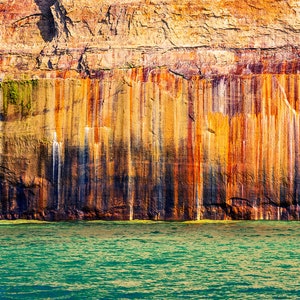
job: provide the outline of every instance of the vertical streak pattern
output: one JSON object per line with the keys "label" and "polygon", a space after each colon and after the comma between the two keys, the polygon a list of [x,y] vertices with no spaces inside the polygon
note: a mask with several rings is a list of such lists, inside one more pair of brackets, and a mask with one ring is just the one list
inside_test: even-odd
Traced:
{"label": "vertical streak pattern", "polygon": [[[300,79],[299,74],[260,74],[217,76],[205,79],[195,75],[188,79],[169,72],[166,68],[155,69],[134,68],[104,71],[95,78],[81,79],[40,79],[33,85],[29,82],[26,89],[19,83],[19,99],[9,99],[9,90],[16,87],[10,82],[3,82],[1,90],[1,111],[5,117],[0,122],[2,130],[0,150],[1,154],[0,187],[1,191],[0,210],[2,218],[25,217],[52,219],[92,218],[123,219],[185,220],[208,218],[215,219],[299,219],[300,184],[299,175],[299,101]],[[22,103],[30,103],[31,107],[24,108]]]}

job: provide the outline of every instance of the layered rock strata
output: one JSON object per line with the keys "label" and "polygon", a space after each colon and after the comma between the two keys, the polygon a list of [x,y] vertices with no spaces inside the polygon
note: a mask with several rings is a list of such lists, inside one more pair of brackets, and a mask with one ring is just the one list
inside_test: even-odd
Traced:
{"label": "layered rock strata", "polygon": [[13,1],[0,1],[1,38],[0,53],[1,87],[0,92],[0,214],[2,218],[34,218],[52,220],[88,218],[119,219],[187,220],[208,218],[217,219],[300,219],[299,128],[300,61],[299,56],[300,4],[296,1],[179,1],[126,1],[56,1],[28,0],[18,4]]}

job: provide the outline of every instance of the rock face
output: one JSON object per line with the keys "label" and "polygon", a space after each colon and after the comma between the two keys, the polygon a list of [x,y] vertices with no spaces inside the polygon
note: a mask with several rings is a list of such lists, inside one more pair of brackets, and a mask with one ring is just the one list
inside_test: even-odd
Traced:
{"label": "rock face", "polygon": [[300,125],[300,63],[298,46],[300,41],[300,3],[296,1],[251,0],[231,1],[120,1],[26,0],[21,3],[14,1],[0,1],[0,155],[0,217],[5,218],[34,218],[51,220],[88,218],[121,219],[186,220],[207,218],[216,219],[300,219],[300,155],[299,151]]}

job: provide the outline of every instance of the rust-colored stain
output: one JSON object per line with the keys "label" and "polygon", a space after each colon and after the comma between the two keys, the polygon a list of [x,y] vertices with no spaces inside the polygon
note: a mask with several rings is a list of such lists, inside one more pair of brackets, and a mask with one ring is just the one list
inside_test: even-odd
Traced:
{"label": "rust-colored stain", "polygon": [[226,0],[224,1],[220,1],[218,7],[222,7],[227,10],[230,14],[240,20],[241,24],[245,22],[245,19],[252,20],[248,23],[253,25],[251,26],[262,25],[270,25],[275,23],[278,19],[278,15],[286,15],[294,13],[288,1],[259,0],[243,0],[239,1],[231,0]]}
{"label": "rust-colored stain", "polygon": [[[2,214],[21,210],[41,216],[51,210],[59,219],[59,213],[71,218],[76,210],[84,211],[86,218],[142,219],[177,220],[210,218],[225,219],[297,219],[299,215],[299,104],[300,74],[258,74],[218,76],[207,79],[194,75],[188,80],[169,71],[165,68],[154,69],[134,68],[126,70],[103,71],[100,78],[78,79],[40,79],[27,95],[33,101],[30,115],[22,117],[15,104],[10,103],[5,118],[3,134],[4,146],[3,166],[12,170],[2,175],[1,195]],[[13,180],[19,182],[16,189]]]}

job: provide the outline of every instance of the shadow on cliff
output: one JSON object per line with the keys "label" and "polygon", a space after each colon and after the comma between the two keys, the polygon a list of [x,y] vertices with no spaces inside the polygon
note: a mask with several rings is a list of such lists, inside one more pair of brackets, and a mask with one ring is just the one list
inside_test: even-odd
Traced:
{"label": "shadow on cliff", "polygon": [[38,20],[37,25],[40,31],[42,37],[45,42],[49,42],[53,40],[53,39],[56,35],[56,31],[54,18],[50,7],[58,0],[35,0],[35,2],[39,8],[41,12],[41,17],[39,21]]}

